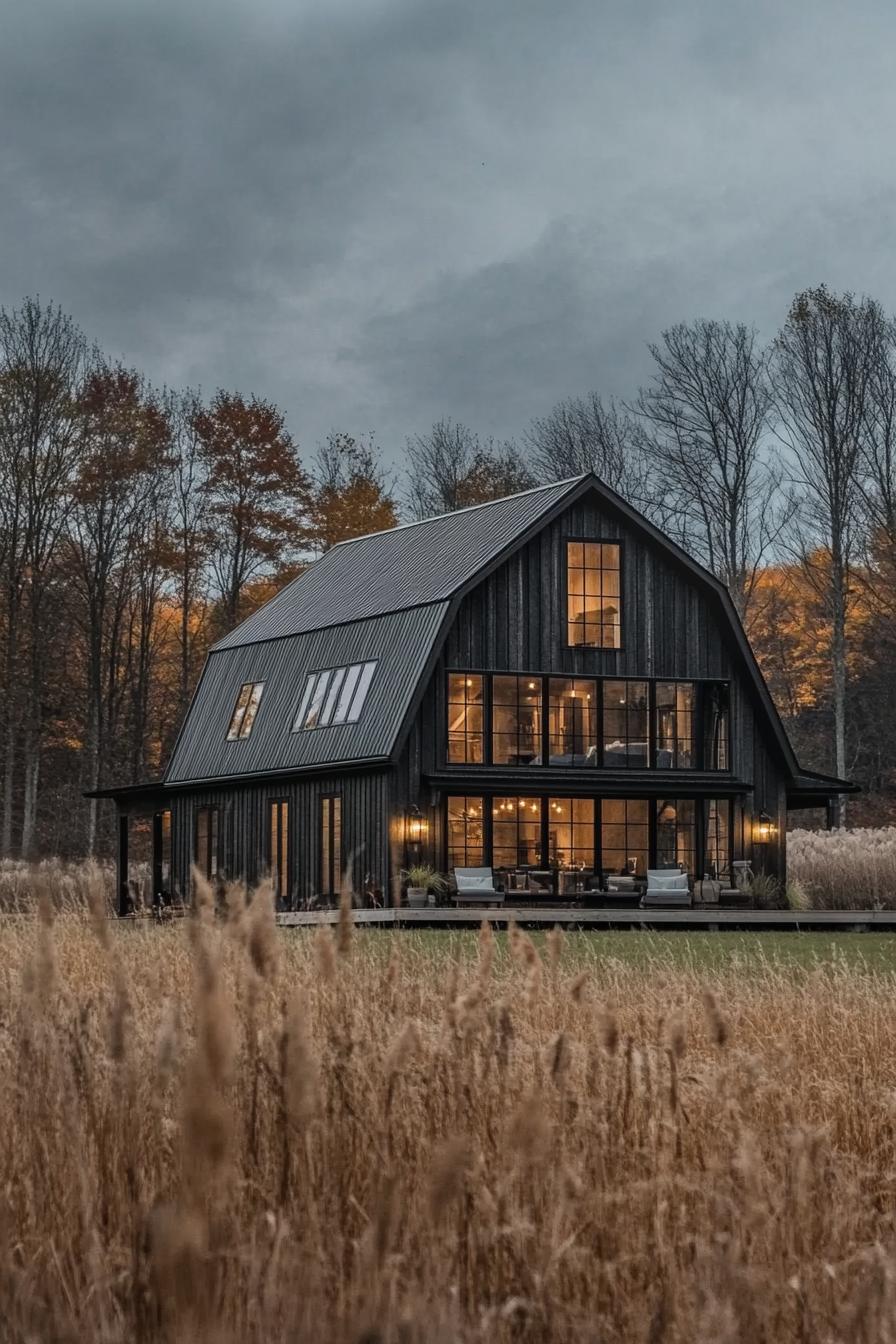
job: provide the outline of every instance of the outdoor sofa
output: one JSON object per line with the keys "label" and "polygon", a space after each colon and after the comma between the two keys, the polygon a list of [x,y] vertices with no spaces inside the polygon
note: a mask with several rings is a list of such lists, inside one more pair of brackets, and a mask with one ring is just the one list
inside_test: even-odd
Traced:
{"label": "outdoor sofa", "polygon": [[477,905],[482,904],[496,905],[504,903],[505,897],[504,891],[496,888],[492,869],[485,867],[478,868],[460,867],[453,870],[456,889],[452,896],[456,905],[465,904]]}

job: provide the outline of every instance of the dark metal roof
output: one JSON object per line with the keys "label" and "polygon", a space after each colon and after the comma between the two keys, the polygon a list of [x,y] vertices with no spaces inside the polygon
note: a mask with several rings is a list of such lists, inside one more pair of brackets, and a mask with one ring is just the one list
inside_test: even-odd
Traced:
{"label": "dark metal roof", "polygon": [[[192,780],[224,779],[388,758],[449,607],[447,601],[297,635],[212,650],[164,779],[166,787]],[[365,661],[378,663],[358,722],[291,732],[293,720],[309,672]],[[242,740],[227,741],[227,731],[240,688],[245,682],[264,682],[264,690],[250,736]]]}
{"label": "dark metal roof", "polygon": [[823,806],[829,799],[841,794],[861,792],[860,786],[852,782],[818,772],[802,770],[787,783],[787,806],[793,809]]}
{"label": "dark metal roof", "polygon": [[216,644],[218,650],[279,638],[447,599],[512,544],[587,478],[579,477],[451,513],[340,543],[332,548],[265,605]]}

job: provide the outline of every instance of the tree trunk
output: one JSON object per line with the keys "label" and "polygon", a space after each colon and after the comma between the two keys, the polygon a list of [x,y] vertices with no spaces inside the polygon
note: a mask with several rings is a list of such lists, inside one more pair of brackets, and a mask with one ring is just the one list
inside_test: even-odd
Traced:
{"label": "tree trunk", "polygon": [[[835,773],[841,779],[846,777],[846,689],[847,679],[846,656],[846,579],[842,563],[835,561],[832,565],[832,627],[831,644],[832,666],[832,690],[835,750]],[[846,797],[842,794],[837,796],[834,808],[834,825],[841,828],[846,823]]]}

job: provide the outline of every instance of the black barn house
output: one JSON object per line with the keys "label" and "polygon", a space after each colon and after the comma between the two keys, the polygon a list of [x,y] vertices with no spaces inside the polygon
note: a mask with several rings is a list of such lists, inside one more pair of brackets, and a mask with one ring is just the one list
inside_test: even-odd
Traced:
{"label": "black barn house", "polygon": [[154,892],[186,895],[193,863],[212,878],[272,876],[283,908],[336,894],[346,870],[357,892],[368,879],[389,894],[410,858],[447,870],[455,866],[586,868],[620,872],[683,864],[692,875],[728,871],[734,858],[784,878],[787,809],[823,806],[849,784],[800,769],[725,587],[619,496],[589,475],[337,545],[211,650],[164,777],[156,784],[105,791],[119,807],[119,875],[122,905],[126,904],[129,838],[135,820],[152,827]]}

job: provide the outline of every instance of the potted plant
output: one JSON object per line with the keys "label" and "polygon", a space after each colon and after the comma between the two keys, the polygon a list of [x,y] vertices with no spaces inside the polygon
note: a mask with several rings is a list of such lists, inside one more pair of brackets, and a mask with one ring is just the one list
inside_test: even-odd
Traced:
{"label": "potted plant", "polygon": [[425,908],[428,903],[429,894],[432,893],[434,897],[447,889],[446,879],[431,866],[421,865],[411,865],[408,869],[402,871],[402,876],[408,883],[407,889],[408,907],[413,908]]}

